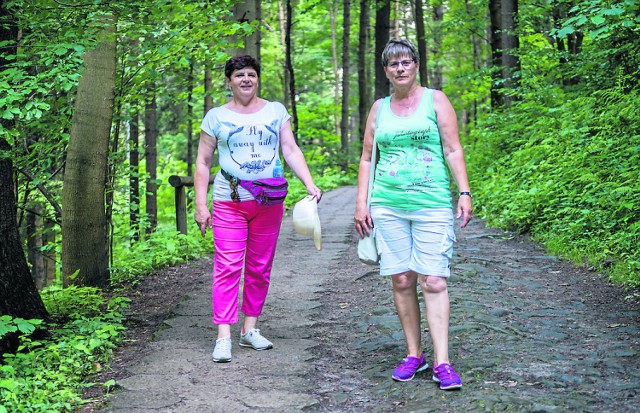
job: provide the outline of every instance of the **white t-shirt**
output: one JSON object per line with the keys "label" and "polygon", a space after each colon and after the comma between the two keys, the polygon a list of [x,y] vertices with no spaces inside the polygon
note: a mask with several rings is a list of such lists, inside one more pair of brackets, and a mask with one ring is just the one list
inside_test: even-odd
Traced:
{"label": "white t-shirt", "polygon": [[[283,169],[279,154],[280,150],[280,129],[291,117],[284,106],[280,103],[267,101],[264,107],[257,112],[249,114],[243,114],[232,111],[224,106],[217,107],[208,111],[201,124],[201,129],[212,137],[216,138],[219,157],[219,163],[222,169],[242,180],[253,180],[262,178],[283,177]],[[228,182],[219,172],[214,179],[213,195],[214,200],[225,201],[231,201],[231,190]],[[241,201],[254,199],[249,192],[239,186],[238,191]]]}

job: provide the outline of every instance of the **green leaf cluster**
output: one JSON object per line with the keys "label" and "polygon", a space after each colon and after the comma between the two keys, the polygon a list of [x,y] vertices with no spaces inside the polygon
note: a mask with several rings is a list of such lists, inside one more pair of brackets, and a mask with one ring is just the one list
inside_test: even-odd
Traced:
{"label": "green leaf cluster", "polygon": [[96,289],[72,287],[68,289],[51,289],[43,292],[42,298],[55,321],[46,326],[50,335],[43,339],[34,339],[32,333],[43,324],[42,320],[25,320],[8,316],[0,316],[0,336],[7,331],[21,331],[20,346],[17,354],[3,354],[3,363],[0,367],[0,412],[70,412],[82,405],[82,388],[93,384],[86,382],[89,377],[102,369],[110,359],[113,351],[122,340],[124,335],[123,312],[130,301],[122,296],[107,300]]}

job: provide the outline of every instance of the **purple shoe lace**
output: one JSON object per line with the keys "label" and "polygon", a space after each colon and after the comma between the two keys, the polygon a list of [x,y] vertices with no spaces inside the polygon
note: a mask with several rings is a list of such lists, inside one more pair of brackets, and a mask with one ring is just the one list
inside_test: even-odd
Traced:
{"label": "purple shoe lace", "polygon": [[433,380],[440,383],[440,389],[445,390],[458,389],[462,387],[461,379],[450,364],[446,363],[443,363],[437,366],[434,365],[433,372]]}

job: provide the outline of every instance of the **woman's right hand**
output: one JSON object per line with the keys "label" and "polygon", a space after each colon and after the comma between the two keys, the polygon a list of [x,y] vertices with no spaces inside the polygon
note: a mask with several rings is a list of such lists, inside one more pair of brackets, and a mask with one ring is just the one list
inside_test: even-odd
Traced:
{"label": "woman's right hand", "polygon": [[356,210],[354,215],[355,227],[360,237],[363,238],[371,233],[371,228],[373,228],[373,222],[368,209],[366,205],[357,205]]}
{"label": "woman's right hand", "polygon": [[211,214],[208,208],[206,206],[202,207],[197,207],[194,216],[195,220],[200,230],[203,237],[205,236],[207,228],[212,228],[211,223],[212,223],[211,218]]}

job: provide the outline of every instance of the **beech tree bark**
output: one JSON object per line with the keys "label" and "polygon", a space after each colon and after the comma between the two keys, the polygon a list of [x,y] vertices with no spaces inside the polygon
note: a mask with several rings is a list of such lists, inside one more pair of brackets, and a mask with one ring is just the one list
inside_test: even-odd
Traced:
{"label": "beech tree bark", "polygon": [[104,29],[100,34],[97,46],[86,53],[84,59],[85,69],[79,81],[76,102],[67,153],[63,190],[62,251],[62,272],[64,284],[99,286],[107,285],[109,280],[108,257],[107,224],[105,205],[106,178],[109,140],[113,115],[116,60],[115,18],[105,15],[102,22]]}

